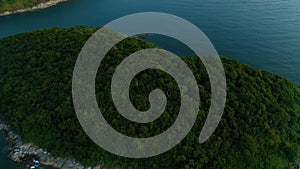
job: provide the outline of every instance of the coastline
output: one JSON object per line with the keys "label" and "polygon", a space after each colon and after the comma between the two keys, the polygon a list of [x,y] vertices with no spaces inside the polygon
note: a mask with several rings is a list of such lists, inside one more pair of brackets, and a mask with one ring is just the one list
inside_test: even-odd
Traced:
{"label": "coastline", "polygon": [[10,145],[8,149],[9,149],[10,154],[9,152],[8,158],[13,161],[24,164],[27,168],[32,168],[30,167],[38,168],[42,165],[59,169],[101,169],[105,166],[102,165],[96,166],[90,166],[88,167],[81,164],[77,162],[73,159],[69,159],[60,157],[55,157],[50,154],[50,153],[43,149],[38,147],[31,143],[23,143],[20,136],[13,131],[10,127],[10,126],[0,121],[0,131],[4,136],[6,140]]}
{"label": "coastline", "polygon": [[21,9],[10,11],[8,11],[0,12],[0,16],[4,16],[13,14],[17,14],[21,13],[37,11],[43,9],[56,5],[63,2],[67,2],[69,0],[51,0],[47,2],[40,3],[30,8]]}

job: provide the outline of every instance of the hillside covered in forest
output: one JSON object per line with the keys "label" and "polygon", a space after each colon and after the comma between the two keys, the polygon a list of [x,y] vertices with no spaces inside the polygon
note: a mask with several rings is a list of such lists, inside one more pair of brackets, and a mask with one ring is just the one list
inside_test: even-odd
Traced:
{"label": "hillside covered in forest", "polygon": [[[228,168],[244,169],[249,168],[294,168],[300,157],[300,88],[296,86],[284,78],[269,72],[259,70],[227,58],[222,58],[227,79],[227,100],[224,114],[218,128],[209,140],[203,144],[198,144],[198,137],[207,115],[210,102],[210,85],[208,76],[204,67],[198,57],[182,57],[193,72],[199,85],[201,100],[199,115],[194,127],[187,137],[176,147],[161,155],[145,159],[132,159],[121,157],[111,154],[94,144],[84,132],[77,119],[72,102],[72,74],[77,56],[85,42],[96,30],[88,27],[75,27],[66,29],[54,28],[11,36],[0,40],[0,119],[11,125],[13,129],[21,135],[24,142],[29,142],[46,149],[54,155],[65,157],[72,157],[86,165],[106,164],[107,168],[118,166],[123,169],[131,168],[136,169],[194,169],[203,168],[207,169]],[[164,72],[156,70],[148,70],[137,75],[131,84],[131,96],[133,104],[138,110],[147,110],[149,106],[148,95],[153,89],[160,88],[166,93],[168,102],[164,114],[153,122],[144,124],[133,123],[117,113],[110,95],[110,82],[115,69],[125,57],[139,50],[156,46],[134,38],[128,38],[120,43],[108,53],[98,71],[96,82],[96,93],[98,101],[105,100],[105,104],[99,105],[106,119],[116,130],[129,136],[140,137],[147,137],[159,134],[167,129],[175,121],[180,105],[179,89],[174,79]]]}

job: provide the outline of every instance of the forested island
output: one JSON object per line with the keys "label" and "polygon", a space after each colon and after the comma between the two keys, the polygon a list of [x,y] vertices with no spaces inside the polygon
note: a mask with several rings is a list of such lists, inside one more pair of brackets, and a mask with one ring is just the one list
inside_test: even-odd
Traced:
{"label": "forested island", "polygon": [[0,0],[0,16],[4,16],[5,15],[21,13],[39,10],[39,9],[43,9],[57,4],[62,2],[66,2],[68,0]]}
{"label": "forested island", "polygon": [[[116,156],[102,149],[92,142],[82,129],[74,111],[72,101],[72,73],[79,52],[86,41],[97,29],[87,27],[75,27],[71,28],[54,28],[11,36],[0,40],[0,113],[0,120],[4,121],[10,125],[22,138],[23,143],[31,143],[45,149],[53,155],[68,158],[73,158],[86,166],[92,166],[103,164],[106,168],[137,169],[196,169],[203,168],[208,169],[229,168],[242,169],[251,168],[255,169],[276,168],[296,168],[300,159],[300,88],[282,77],[266,71],[261,71],[252,67],[224,57],[222,59],[227,79],[227,100],[224,114],[218,128],[209,140],[203,144],[198,144],[198,137],[207,115],[210,103],[210,86],[209,79],[204,66],[198,57],[182,57],[193,72],[199,85],[201,104],[198,118],[191,132],[179,145],[164,154],[146,159],[132,159]],[[132,82],[130,95],[134,106],[140,110],[147,110],[149,106],[148,96],[150,91],[159,88],[166,93],[168,102],[164,114],[153,122],[144,124],[134,123],[126,119],[118,113],[113,104],[110,93],[110,83],[114,71],[124,58],[138,50],[157,47],[137,38],[128,38],[109,51],[99,68],[96,80],[96,95],[98,100],[105,100],[105,104],[98,105],[106,119],[116,130],[129,136],[138,137],[147,137],[156,135],[167,129],[175,120],[179,111],[180,103],[179,89],[174,79],[164,72],[156,70],[148,70],[137,75]]]}

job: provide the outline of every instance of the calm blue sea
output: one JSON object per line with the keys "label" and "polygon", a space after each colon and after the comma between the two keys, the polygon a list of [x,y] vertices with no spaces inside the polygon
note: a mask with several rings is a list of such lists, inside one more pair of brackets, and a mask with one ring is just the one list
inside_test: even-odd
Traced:
{"label": "calm blue sea", "polygon": [[[267,70],[282,75],[298,85],[300,85],[300,0],[206,0],[71,0],[68,2],[37,12],[1,17],[0,18],[0,38],[18,33],[57,26],[62,27],[70,27],[80,25],[98,27],[107,23],[112,20],[125,15],[140,12],[150,11],[171,13],[184,18],[190,21],[203,30],[213,43],[220,54],[232,58],[239,60],[240,62],[249,64],[260,69]],[[182,48],[178,48],[175,42],[170,42],[168,38],[158,38],[153,37],[149,39],[181,55],[190,55],[189,51]]]}

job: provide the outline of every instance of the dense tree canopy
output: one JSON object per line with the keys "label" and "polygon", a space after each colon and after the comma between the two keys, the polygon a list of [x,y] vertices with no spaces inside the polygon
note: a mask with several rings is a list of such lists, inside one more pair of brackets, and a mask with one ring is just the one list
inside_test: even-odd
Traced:
{"label": "dense tree canopy", "polygon": [[[130,159],[116,156],[105,151],[92,142],[82,129],[77,119],[73,108],[71,88],[72,80],[72,73],[77,56],[86,40],[93,34],[95,30],[87,27],[76,27],[67,29],[55,28],[12,36],[0,40],[0,113],[0,118],[8,122],[22,137],[24,142],[31,142],[46,149],[56,156],[72,157],[86,165],[92,165],[103,163],[107,166],[118,166],[122,168],[138,169],[142,168],[149,169],[157,168],[168,169],[181,168],[188,169],[203,168],[207,169],[226,168],[292,168],[300,158],[300,88],[281,77],[272,73],[258,70],[230,59],[222,58],[226,73],[227,81],[227,102],[221,122],[213,136],[203,144],[198,144],[198,137],[207,115],[210,99],[210,83],[205,69],[198,57],[186,57],[182,58],[189,66],[198,81],[201,100],[199,115],[195,125],[187,137],[178,145],[168,152],[155,157],[144,159]],[[153,122],[145,124],[139,124],[131,122],[118,114],[110,95],[110,84],[113,72],[118,64],[128,55],[138,50],[156,46],[133,38],[127,38],[110,51],[105,58],[98,71],[96,82],[97,86],[96,93],[100,109],[104,111],[104,116],[115,129],[130,136],[139,137],[146,137],[156,135],[167,129],[175,121],[180,105],[179,89],[174,79],[164,72],[156,70],[147,70],[137,75],[132,82],[130,96],[134,106],[140,110],[147,110],[149,106],[148,95],[150,91],[156,88],[162,89],[167,95],[168,102],[165,111],[162,116]]]}

